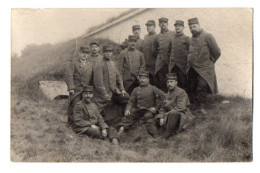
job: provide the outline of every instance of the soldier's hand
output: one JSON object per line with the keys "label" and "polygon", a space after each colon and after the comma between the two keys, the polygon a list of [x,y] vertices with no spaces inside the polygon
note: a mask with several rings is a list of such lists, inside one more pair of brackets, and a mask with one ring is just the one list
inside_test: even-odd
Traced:
{"label": "soldier's hand", "polygon": [[123,96],[127,95],[127,92],[123,90],[124,91],[121,91],[122,96],[125,97]]}
{"label": "soldier's hand", "polygon": [[164,118],[160,118],[160,126],[163,126],[165,123]]}
{"label": "soldier's hand", "polygon": [[103,97],[108,101],[112,100],[111,99],[111,97],[107,94]]}
{"label": "soldier's hand", "polygon": [[149,110],[153,113],[156,113],[156,108],[155,107],[151,107]]}
{"label": "soldier's hand", "polygon": [[69,93],[70,95],[74,94],[74,90],[69,90]]}
{"label": "soldier's hand", "polygon": [[108,134],[106,129],[103,129],[102,131],[102,135],[105,139],[106,138]]}
{"label": "soldier's hand", "polygon": [[130,115],[130,111],[126,110],[125,112],[125,116],[129,116]]}
{"label": "soldier's hand", "polygon": [[100,128],[99,127],[95,125],[91,125],[91,128],[99,130]]}

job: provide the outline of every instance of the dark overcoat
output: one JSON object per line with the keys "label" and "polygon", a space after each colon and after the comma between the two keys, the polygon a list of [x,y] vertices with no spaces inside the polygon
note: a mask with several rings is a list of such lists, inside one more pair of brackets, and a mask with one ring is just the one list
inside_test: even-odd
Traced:
{"label": "dark overcoat", "polygon": [[155,67],[155,63],[157,54],[156,43],[156,38],[157,34],[154,32],[155,33],[148,34],[144,37],[143,44],[143,52],[146,64],[146,70],[152,75],[154,75]]}
{"label": "dark overcoat", "polygon": [[165,64],[169,65],[169,58],[171,53],[172,43],[172,38],[174,37],[175,33],[174,31],[167,30],[167,31],[159,33],[156,38],[156,48],[158,53],[155,64],[155,75],[164,65]]}
{"label": "dark overcoat", "polygon": [[72,121],[72,129],[76,132],[74,133],[80,134],[86,132],[91,125],[95,125],[99,126],[103,131],[103,129],[107,129],[109,128],[107,124],[104,121],[98,110],[97,106],[93,103],[92,102],[88,103],[87,103],[83,100],[76,104],[73,110]]}
{"label": "dark overcoat", "polygon": [[121,52],[118,59],[118,69],[123,79],[124,88],[125,88],[127,92],[128,90],[131,86],[133,84],[137,81],[138,74],[140,70],[145,70],[146,68],[145,60],[143,55],[140,51],[136,50],[126,50],[122,52]]}
{"label": "dark overcoat", "polygon": [[170,57],[169,72],[171,72],[175,65],[185,74],[186,74],[187,66],[187,58],[189,50],[189,37],[183,34],[178,34],[176,33],[172,40],[172,48]]}
{"label": "dark overcoat", "polygon": [[197,36],[193,36],[190,38],[189,45],[188,63],[190,67],[191,67],[202,77],[203,77],[208,84],[210,89],[210,93],[217,93],[218,91],[216,76],[215,71],[215,63],[218,59],[220,57],[221,53],[220,49],[215,39],[212,34],[208,33],[203,30]]}

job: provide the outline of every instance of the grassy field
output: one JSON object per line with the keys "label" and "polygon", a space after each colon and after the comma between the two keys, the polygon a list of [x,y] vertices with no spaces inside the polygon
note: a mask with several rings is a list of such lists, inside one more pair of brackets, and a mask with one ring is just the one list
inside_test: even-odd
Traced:
{"label": "grassy field", "polygon": [[[17,162],[115,162],[229,162],[252,161],[252,100],[239,97],[230,97],[218,96],[210,97],[207,106],[208,116],[197,116],[194,124],[190,129],[171,138],[167,141],[163,140],[159,141],[153,140],[147,133],[144,127],[139,127],[122,136],[121,142],[121,146],[112,146],[109,141],[92,139],[88,137],[80,137],[74,134],[72,130],[66,127],[66,100],[60,100],[48,101],[43,99],[37,101],[17,94],[17,85],[12,84],[11,117],[11,160]],[[228,100],[231,102],[224,104],[220,102],[224,100]]]}

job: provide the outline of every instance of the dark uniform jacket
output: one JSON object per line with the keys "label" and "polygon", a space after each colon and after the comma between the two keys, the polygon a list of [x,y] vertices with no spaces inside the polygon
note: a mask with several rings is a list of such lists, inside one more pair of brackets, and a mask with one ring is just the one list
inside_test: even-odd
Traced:
{"label": "dark uniform jacket", "polygon": [[107,94],[111,97],[113,93],[119,94],[120,92],[124,90],[123,81],[121,76],[115,64],[112,60],[107,60],[103,59],[100,63],[96,64],[96,66],[94,76],[94,84],[96,91],[97,91],[99,96],[101,97]]}
{"label": "dark uniform jacket", "polygon": [[138,38],[136,42],[136,47],[135,45],[136,50],[139,50],[137,51],[143,52],[143,40],[139,38]]}
{"label": "dark uniform jacket", "polygon": [[91,85],[93,76],[93,67],[91,62],[87,61],[86,60],[85,64],[78,58],[79,59],[74,59],[70,61],[67,71],[66,76],[66,81],[68,88],[68,90],[75,90],[75,94],[77,93],[81,93],[84,85]]}
{"label": "dark uniform jacket", "polygon": [[154,75],[155,65],[156,58],[157,54],[156,43],[156,38],[157,34],[154,32],[155,33],[148,34],[144,37],[143,44],[143,52],[146,64],[146,70],[152,75]]}
{"label": "dark uniform jacket", "polygon": [[145,70],[145,60],[143,55],[140,51],[136,50],[126,50],[122,52],[121,52],[118,59],[118,69],[123,79],[123,83],[126,90],[134,83],[136,82],[138,74],[140,70]]}
{"label": "dark uniform jacket", "polygon": [[149,84],[145,86],[140,86],[135,88],[132,93],[127,105],[126,110],[131,111],[129,110],[133,109],[133,111],[140,109],[149,109],[155,106],[156,110],[159,110],[162,103],[165,97],[165,93],[156,87]]}
{"label": "dark uniform jacket", "polygon": [[159,118],[165,117],[165,113],[170,112],[179,112],[181,115],[180,124],[179,128],[181,128],[193,118],[193,116],[190,111],[187,107],[190,104],[188,96],[184,90],[176,86],[174,90],[172,91],[168,91],[165,100],[164,100],[160,110],[159,109],[159,114],[155,116],[156,119]]}
{"label": "dark uniform jacket", "polygon": [[174,31],[167,30],[167,31],[159,33],[156,38],[156,48],[158,52],[157,59],[156,57],[155,70],[155,75],[164,65],[165,64],[169,65],[169,58],[171,53],[172,43],[172,38],[174,37],[175,33]]}
{"label": "dark uniform jacket", "polygon": [[172,48],[171,52],[170,59],[169,71],[171,72],[175,65],[185,74],[186,74],[187,62],[187,58],[189,50],[189,37],[183,34],[178,34],[176,33],[172,40]]}
{"label": "dark uniform jacket", "polygon": [[92,102],[88,103],[87,103],[83,100],[82,100],[75,105],[73,112],[72,121],[73,121],[72,126],[73,130],[78,134],[80,134],[86,132],[91,125],[95,125],[99,126],[102,130],[108,128],[108,126],[104,121],[102,117],[99,113],[97,106],[93,103]]}
{"label": "dark uniform jacket", "polygon": [[103,60],[103,56],[99,54],[94,55],[92,54],[88,57],[89,59],[89,60],[93,65],[94,66],[98,63],[99,63]]}
{"label": "dark uniform jacket", "polygon": [[208,33],[203,30],[201,30],[200,34],[191,37],[189,43],[190,47],[189,48],[188,60],[189,66],[193,68],[198,74],[206,80],[209,86],[211,93],[215,93],[218,92],[217,83],[214,66],[215,62],[217,61],[221,54],[221,52],[215,39],[212,35]]}

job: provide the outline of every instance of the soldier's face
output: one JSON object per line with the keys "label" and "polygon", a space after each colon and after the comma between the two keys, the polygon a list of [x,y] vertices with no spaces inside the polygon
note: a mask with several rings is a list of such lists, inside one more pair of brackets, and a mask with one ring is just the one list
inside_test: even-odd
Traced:
{"label": "soldier's face", "polygon": [[141,86],[145,85],[149,82],[149,78],[145,76],[139,76],[138,78]]}
{"label": "soldier's face", "polygon": [[87,59],[88,53],[84,52],[79,52],[79,55],[80,59],[85,60]]}
{"label": "soldier's face", "polygon": [[147,32],[150,33],[154,32],[155,30],[155,26],[153,25],[147,25]]}
{"label": "soldier's face", "polygon": [[98,53],[100,49],[98,45],[94,44],[92,44],[90,48],[91,48],[91,52],[94,54],[97,54]]}
{"label": "soldier's face", "polygon": [[168,22],[162,21],[159,23],[160,28],[164,30],[168,28]]}
{"label": "soldier's face", "polygon": [[197,35],[200,31],[201,29],[200,30],[200,25],[198,24],[191,24],[190,26],[189,24],[190,31],[193,35]]}
{"label": "soldier's face", "polygon": [[91,101],[91,100],[93,97],[93,92],[84,92],[82,95],[83,99],[86,101]]}
{"label": "soldier's face", "polygon": [[113,54],[113,52],[109,50],[110,51],[106,51],[105,50],[104,55],[106,59],[111,59],[111,58]]}
{"label": "soldier's face", "polygon": [[141,32],[141,29],[135,29],[134,28],[133,33],[137,38],[140,34]]}
{"label": "soldier's face", "polygon": [[182,33],[184,29],[185,28],[181,25],[175,25],[175,29],[176,33]]}
{"label": "soldier's face", "polygon": [[175,88],[177,85],[177,81],[175,80],[167,80],[167,86],[169,90],[170,88],[170,90]]}
{"label": "soldier's face", "polygon": [[129,43],[128,43],[130,48],[133,48],[131,49],[135,48],[136,42],[134,41],[129,41]]}

